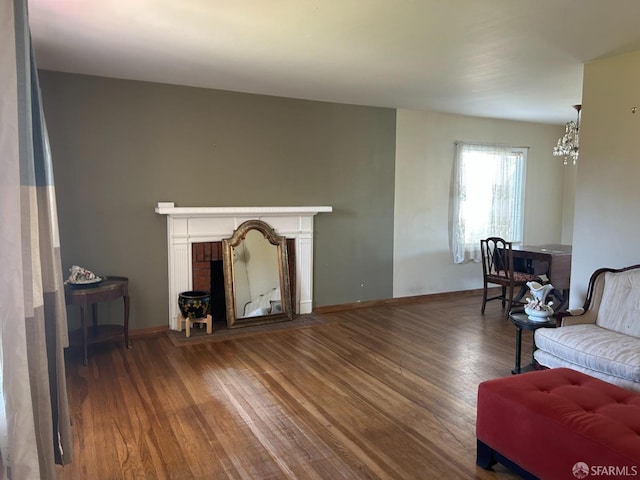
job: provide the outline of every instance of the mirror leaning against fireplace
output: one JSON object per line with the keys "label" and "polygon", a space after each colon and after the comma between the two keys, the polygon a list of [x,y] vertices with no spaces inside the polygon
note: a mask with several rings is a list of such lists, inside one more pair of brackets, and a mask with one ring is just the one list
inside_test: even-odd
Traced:
{"label": "mirror leaning against fireplace", "polygon": [[286,238],[278,235],[268,224],[260,220],[250,220],[241,224],[234,232],[230,238],[222,240],[227,326],[231,328],[290,320],[293,319]]}

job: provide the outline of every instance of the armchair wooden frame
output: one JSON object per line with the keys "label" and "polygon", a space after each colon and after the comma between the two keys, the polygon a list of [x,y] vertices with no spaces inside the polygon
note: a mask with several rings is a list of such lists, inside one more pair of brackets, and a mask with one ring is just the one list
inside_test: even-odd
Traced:
{"label": "armchair wooden frame", "polygon": [[604,287],[604,274],[609,273],[619,273],[640,268],[640,264],[619,268],[606,267],[595,270],[591,276],[588,284],[585,301],[582,307],[558,312],[554,314],[559,326],[565,326],[575,324],[588,323],[595,322],[595,318],[587,320],[583,319],[599,309],[599,304]]}

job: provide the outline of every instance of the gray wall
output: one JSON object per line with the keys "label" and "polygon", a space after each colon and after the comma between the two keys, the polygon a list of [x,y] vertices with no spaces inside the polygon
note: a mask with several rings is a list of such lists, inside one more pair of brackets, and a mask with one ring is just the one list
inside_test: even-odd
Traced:
{"label": "gray wall", "polygon": [[[131,329],[142,329],[166,324],[167,280],[166,217],[153,213],[157,201],[173,201],[178,206],[236,206],[331,205],[335,211],[316,216],[314,306],[323,306],[392,297],[393,220],[396,114],[392,109],[335,104],[52,72],[40,71],[40,80],[53,157],[59,216],[63,269],[78,264],[99,274],[128,275],[132,300]],[[105,308],[110,316],[119,312],[119,305]]]}

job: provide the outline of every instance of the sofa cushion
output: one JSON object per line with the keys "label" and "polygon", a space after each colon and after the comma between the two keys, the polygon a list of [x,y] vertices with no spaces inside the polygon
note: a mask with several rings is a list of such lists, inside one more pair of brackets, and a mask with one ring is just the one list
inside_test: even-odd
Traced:
{"label": "sofa cushion", "polygon": [[632,336],[626,335],[591,324],[575,325],[557,328],[543,328],[535,331],[535,343],[538,348],[570,363],[613,376],[627,379],[634,382],[640,382],[640,339]]}
{"label": "sofa cushion", "polygon": [[605,277],[605,282],[596,322],[600,326],[624,334],[640,338],[640,269],[634,269],[623,272],[606,272]]}

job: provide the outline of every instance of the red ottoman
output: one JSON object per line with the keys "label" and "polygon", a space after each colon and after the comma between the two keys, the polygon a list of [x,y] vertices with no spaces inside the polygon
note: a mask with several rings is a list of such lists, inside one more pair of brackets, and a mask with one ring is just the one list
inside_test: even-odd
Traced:
{"label": "red ottoman", "polygon": [[555,368],[487,381],[480,384],[478,390],[476,431],[477,441],[477,464],[486,469],[499,462],[513,469],[526,478],[556,479],[640,477],[640,395],[570,369]]}

